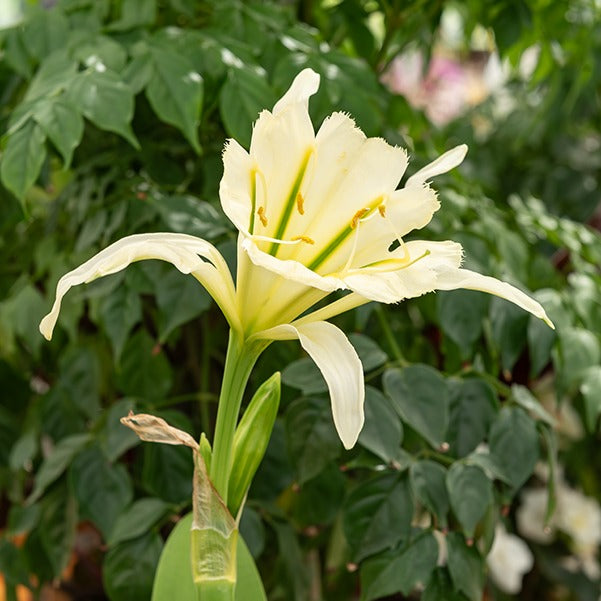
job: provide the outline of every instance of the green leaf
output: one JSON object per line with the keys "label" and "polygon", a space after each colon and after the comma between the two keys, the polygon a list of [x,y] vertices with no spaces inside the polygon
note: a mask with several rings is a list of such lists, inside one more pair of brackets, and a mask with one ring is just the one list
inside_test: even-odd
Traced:
{"label": "green leaf", "polygon": [[426,365],[413,365],[402,370],[396,369],[387,370],[383,377],[384,392],[391,398],[394,407],[400,417],[426,439],[433,447],[438,448],[442,444],[447,429],[449,412],[449,392],[447,384],[444,378],[438,371]]}
{"label": "green leaf", "polygon": [[379,367],[385,363],[388,359],[387,355],[378,345],[374,340],[365,335],[357,333],[351,333],[349,336],[349,340],[357,352],[362,363],[365,374],[366,373]]}
{"label": "green leaf", "polygon": [[274,94],[267,82],[264,74],[257,69],[246,65],[240,68],[230,68],[224,84],[221,89],[219,100],[219,109],[227,134],[248,148],[250,141],[252,124],[256,120],[263,109],[271,109],[275,103],[276,99]]}
{"label": "green leaf", "polygon": [[502,368],[506,370],[511,370],[525,348],[527,328],[529,318],[529,314],[522,309],[501,298],[495,297],[491,300],[491,307],[490,311],[492,324],[492,331],[493,337],[500,351]]}
{"label": "green leaf", "polygon": [[134,111],[134,100],[132,90],[121,80],[117,74],[107,70],[89,70],[81,73],[74,79],[67,92],[68,99],[84,116],[101,129],[113,132],[122,136],[133,146],[137,149],[141,148],[130,126]]}
{"label": "green leaf", "polygon": [[227,502],[232,515],[237,516],[255,474],[267,448],[278,411],[281,391],[281,385],[280,372],[276,373],[263,383],[255,393],[238,424],[235,433],[233,447],[232,469],[230,473]]}
{"label": "green leaf", "polygon": [[408,478],[397,473],[385,473],[377,476],[357,486],[350,494],[345,505],[344,516],[344,531],[352,553],[353,560],[358,561],[370,555],[392,547],[409,537],[411,521],[413,516],[413,504],[409,487]]}
{"label": "green leaf", "polygon": [[282,382],[286,385],[300,390],[306,395],[319,394],[327,391],[327,385],[320,370],[310,358],[303,358],[292,362],[287,365],[282,372]]}
{"label": "green leaf", "polygon": [[33,491],[27,500],[28,504],[34,503],[55,480],[63,473],[74,457],[89,441],[91,437],[87,434],[76,434],[62,439],[43,462],[36,475]]}
{"label": "green leaf", "polygon": [[593,332],[579,328],[569,328],[561,332],[559,337],[560,347],[560,371],[562,378],[568,386],[580,383],[587,369],[601,362],[601,346],[597,337]]}
{"label": "green leaf", "polygon": [[55,9],[53,10],[41,11],[31,17],[24,25],[24,38],[27,42],[29,53],[36,58],[41,61],[55,50],[63,48],[68,35],[69,25],[67,20],[60,10]]}
{"label": "green leaf", "polygon": [[468,537],[473,537],[475,529],[478,523],[484,516],[488,508],[493,501],[492,482],[479,467],[472,465],[466,465],[456,461],[450,468],[446,477],[446,484],[452,509]]}
{"label": "green leaf", "polygon": [[[102,567],[102,574],[105,590],[111,601],[146,601],[150,598],[154,574],[161,554],[162,544],[161,538],[155,533],[147,533],[136,539],[124,542],[110,549],[104,559]],[[173,596],[172,599],[179,599],[185,601],[186,597]],[[192,601],[195,597],[188,597]]]}
{"label": "green leaf", "polygon": [[120,360],[125,343],[131,330],[142,319],[142,309],[139,294],[125,283],[116,288],[109,294],[100,299],[99,313],[102,324],[111,343],[116,361]]}
{"label": "green leaf", "polygon": [[153,73],[146,87],[146,95],[153,109],[162,120],[176,127],[181,131],[197,153],[201,153],[198,138],[198,128],[203,96],[203,79],[186,57],[162,47],[151,48],[151,53],[153,61]]}
{"label": "green leaf", "polygon": [[290,455],[296,463],[299,483],[301,484],[317,475],[330,461],[338,456],[341,450],[341,445],[333,424],[329,404],[325,399],[307,398],[309,399],[300,399],[291,404],[286,413],[286,430]]}
{"label": "green leaf", "polygon": [[601,414],[601,366],[596,365],[587,369],[583,376],[583,380],[580,387],[580,391],[584,400],[584,410],[587,429],[592,433],[596,432],[598,427],[599,417]]}
{"label": "green leaf", "polygon": [[24,98],[24,103],[29,103],[29,106],[35,106],[30,102],[39,98],[42,103],[46,103],[52,98],[60,98],[60,93],[68,87],[74,79],[77,73],[77,64],[63,49],[53,53],[45,58],[32,80],[28,88]]}
{"label": "green leaf", "polygon": [[60,373],[58,384],[72,400],[73,404],[85,415],[89,418],[94,419],[100,410],[100,395],[102,383],[101,369],[98,357],[94,350],[89,347],[77,345],[72,345],[62,356],[59,363]]}
{"label": "green leaf", "polygon": [[502,466],[515,489],[519,488],[528,478],[532,473],[539,456],[538,436],[534,422],[522,409],[518,408],[505,407],[499,414],[492,426],[489,436],[490,453],[498,464]]}
{"label": "green leaf", "polygon": [[466,290],[456,290],[452,291],[442,291],[436,295],[438,320],[444,333],[454,341],[462,351],[463,355],[467,357],[474,343],[481,336],[483,319],[486,315],[489,303],[489,297],[483,293],[476,293]]}
{"label": "green leaf", "polygon": [[[193,601],[197,598],[192,576],[190,553],[190,534],[193,514],[189,514],[180,520],[170,535],[162,552],[156,572],[152,594],[152,601],[170,601],[174,599],[181,601]],[[241,536],[239,536],[236,556],[237,564],[237,579],[235,601],[267,601],[260,577],[251,555]]]}
{"label": "green leaf", "polygon": [[110,31],[126,31],[140,26],[153,24],[156,19],[157,4],[156,0],[124,0],[121,4],[121,13],[120,18],[109,25],[107,29]]}
{"label": "green leaf", "polygon": [[113,462],[121,456],[124,452],[140,443],[140,439],[131,429],[126,427],[120,422],[120,418],[126,416],[130,410],[134,410],[134,402],[130,399],[121,399],[113,404],[105,413],[106,419],[99,439],[104,452],[109,461]]}
{"label": "green leaf", "polygon": [[379,390],[367,385],[364,407],[365,415],[365,422],[359,437],[359,443],[364,447],[385,461],[390,462],[397,459],[403,436],[402,424],[388,399]]}
{"label": "green leaf", "polygon": [[132,61],[128,64],[122,73],[123,80],[130,88],[134,94],[140,93],[146,86],[153,75],[153,62],[150,52],[146,51],[133,57]]}
{"label": "green leaf", "polygon": [[122,391],[129,396],[139,396],[143,398],[160,399],[165,396],[171,387],[172,381],[172,372],[168,361],[162,349],[156,345],[148,333],[144,330],[138,330],[126,343],[121,361],[120,369],[117,374],[117,381]]}
{"label": "green leaf", "polygon": [[458,381],[454,380],[450,381],[450,414],[447,437],[450,446],[449,450],[452,455],[462,457],[470,453],[484,440],[497,411],[498,404],[495,392],[489,384],[482,380],[472,378]]}
{"label": "green leaf", "polygon": [[391,595],[400,592],[406,596],[419,585],[426,585],[436,565],[438,557],[438,544],[432,533],[424,532],[418,536],[400,551],[373,558],[363,563],[361,567],[361,601],[370,601]]}
{"label": "green leaf", "polygon": [[299,524],[301,528],[318,525],[323,526],[331,524],[339,515],[342,504],[344,500],[346,480],[337,465],[332,462],[315,477],[303,484],[295,495],[293,509],[294,522]]}
{"label": "green leaf", "polygon": [[18,199],[22,200],[25,194],[38,178],[42,166],[46,157],[46,150],[45,146],[46,136],[42,128],[32,120],[28,120],[22,127],[10,135],[2,157],[0,168],[0,174],[3,183]]}
{"label": "green leaf", "polygon": [[58,99],[54,99],[47,102],[42,102],[40,108],[37,109],[34,115],[34,119],[40,126],[48,138],[62,155],[65,169],[70,166],[71,161],[74,149],[78,146],[83,135],[84,127],[84,123],[81,116],[74,107]]}
{"label": "green leaf", "polygon": [[429,511],[437,518],[439,527],[443,528],[447,528],[447,515],[449,508],[449,497],[446,486],[446,480],[447,471],[444,467],[437,463],[429,460],[423,460],[412,464],[410,468],[411,485],[417,500]]}
{"label": "green leaf", "polygon": [[131,501],[133,496],[133,489],[131,480],[125,467],[121,464],[111,464],[98,446],[94,446],[79,454],[72,463],[70,470],[70,483],[78,502],[81,518],[89,519],[96,525],[103,534],[104,538],[108,539],[119,516]]}
{"label": "green leaf", "polygon": [[143,498],[137,500],[120,514],[114,525],[111,533],[107,540],[108,546],[113,546],[124,541],[132,539],[142,535],[153,527],[168,511],[170,506],[162,500],[157,498]]}
{"label": "green leaf", "polygon": [[538,400],[525,386],[514,384],[511,388],[512,397],[514,401],[524,409],[537,418],[545,422],[554,427],[556,424],[556,420],[541,404]]}
{"label": "green leaf", "polygon": [[448,534],[446,539],[448,555],[447,564],[455,588],[463,593],[472,601],[481,601],[484,582],[483,561],[475,546],[468,547],[465,543],[461,535],[453,532]]}
{"label": "green leaf", "polygon": [[429,582],[422,594],[421,601],[465,601],[466,597],[462,593],[453,590],[453,585],[444,567],[435,569]]}
{"label": "green leaf", "polygon": [[157,303],[160,309],[159,320],[159,342],[163,344],[173,330],[179,326],[199,316],[211,306],[211,297],[197,280],[189,275],[185,275],[174,269],[169,269],[157,284],[156,293]]}
{"label": "green leaf", "polygon": [[211,241],[229,231],[229,227],[224,218],[210,203],[198,199],[192,196],[175,195],[161,197],[156,200],[151,200],[158,211],[169,231],[184,233],[200,237]]}

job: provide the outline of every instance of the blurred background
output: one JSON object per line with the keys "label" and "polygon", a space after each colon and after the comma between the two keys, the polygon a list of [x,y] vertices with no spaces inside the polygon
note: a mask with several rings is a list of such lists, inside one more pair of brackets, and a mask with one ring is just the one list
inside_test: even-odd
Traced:
{"label": "blurred background", "polygon": [[[208,295],[193,281],[166,265],[148,261],[69,293],[52,343],[46,343],[36,328],[51,304],[57,278],[121,236],[144,231],[183,231],[212,241],[234,265],[236,237],[217,200],[223,143],[231,136],[247,147],[259,110],[272,107],[300,69],[310,66],[322,75],[322,86],[309,107],[316,128],[334,110],[349,112],[363,131],[407,148],[410,158],[408,173],[464,141],[470,149],[464,165],[434,183],[443,207],[419,237],[457,240],[464,245],[466,266],[531,290],[556,324],[555,332],[506,303],[472,292],[436,293],[392,307],[364,307],[338,319],[363,359],[368,387],[366,427],[355,450],[346,453],[335,437],[322,378],[294,343],[275,344],[258,363],[252,389],[278,369],[283,371],[282,411],[250,496],[240,528],[259,566],[270,600],[499,599],[600,601],[601,498],[599,428],[601,409],[601,3],[597,0],[303,0],[248,2],[229,0],[0,0],[0,599],[147,601],[164,539],[190,503],[192,465],[186,450],[142,444],[118,422],[129,409],[155,413],[198,437],[201,431],[211,434],[227,337],[227,326]],[[464,469],[467,488],[455,488],[449,473]],[[387,389],[386,373],[398,375],[403,386]]]}

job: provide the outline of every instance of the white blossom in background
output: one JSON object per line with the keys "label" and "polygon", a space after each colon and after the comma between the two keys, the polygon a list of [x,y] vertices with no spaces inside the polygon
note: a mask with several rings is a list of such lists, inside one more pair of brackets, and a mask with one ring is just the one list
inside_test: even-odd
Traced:
{"label": "white blossom in background", "polygon": [[534,489],[525,489],[521,496],[521,504],[516,513],[517,528],[520,534],[531,540],[540,544],[550,544],[554,539],[554,528],[552,523],[545,527],[545,517],[548,499],[548,494],[546,488],[538,488]]}
{"label": "white blossom in background", "polygon": [[0,0],[0,29],[11,27],[21,21],[23,14],[23,12],[20,0]]}
{"label": "white blossom in background", "polygon": [[534,558],[527,544],[520,538],[507,532],[503,526],[499,524],[496,528],[494,542],[486,560],[491,578],[499,589],[508,594],[517,594],[521,590],[523,576],[533,568]]}

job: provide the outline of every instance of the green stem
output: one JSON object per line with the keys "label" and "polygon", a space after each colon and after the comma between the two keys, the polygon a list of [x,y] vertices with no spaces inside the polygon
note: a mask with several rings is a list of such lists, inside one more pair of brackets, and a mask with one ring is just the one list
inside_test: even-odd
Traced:
{"label": "green stem", "polygon": [[218,580],[213,581],[205,581],[201,583],[195,583],[196,597],[196,601],[234,601],[235,597],[235,584],[230,581]]}
{"label": "green stem", "polygon": [[240,335],[231,329],[221,391],[218,405],[212,456],[210,470],[210,479],[223,500],[227,504],[229,478],[232,465],[233,441],[242,399],[252,368],[267,343],[262,342],[251,345],[246,344]]}

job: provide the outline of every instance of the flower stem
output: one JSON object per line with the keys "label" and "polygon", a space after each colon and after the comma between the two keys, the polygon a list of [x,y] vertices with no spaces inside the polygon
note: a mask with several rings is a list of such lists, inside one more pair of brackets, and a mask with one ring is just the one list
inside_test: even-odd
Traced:
{"label": "flower stem", "polygon": [[248,345],[237,332],[231,329],[221,391],[218,405],[212,456],[210,470],[210,479],[223,500],[227,504],[229,478],[232,465],[233,441],[242,399],[252,368],[267,343],[263,342],[259,344]]}

